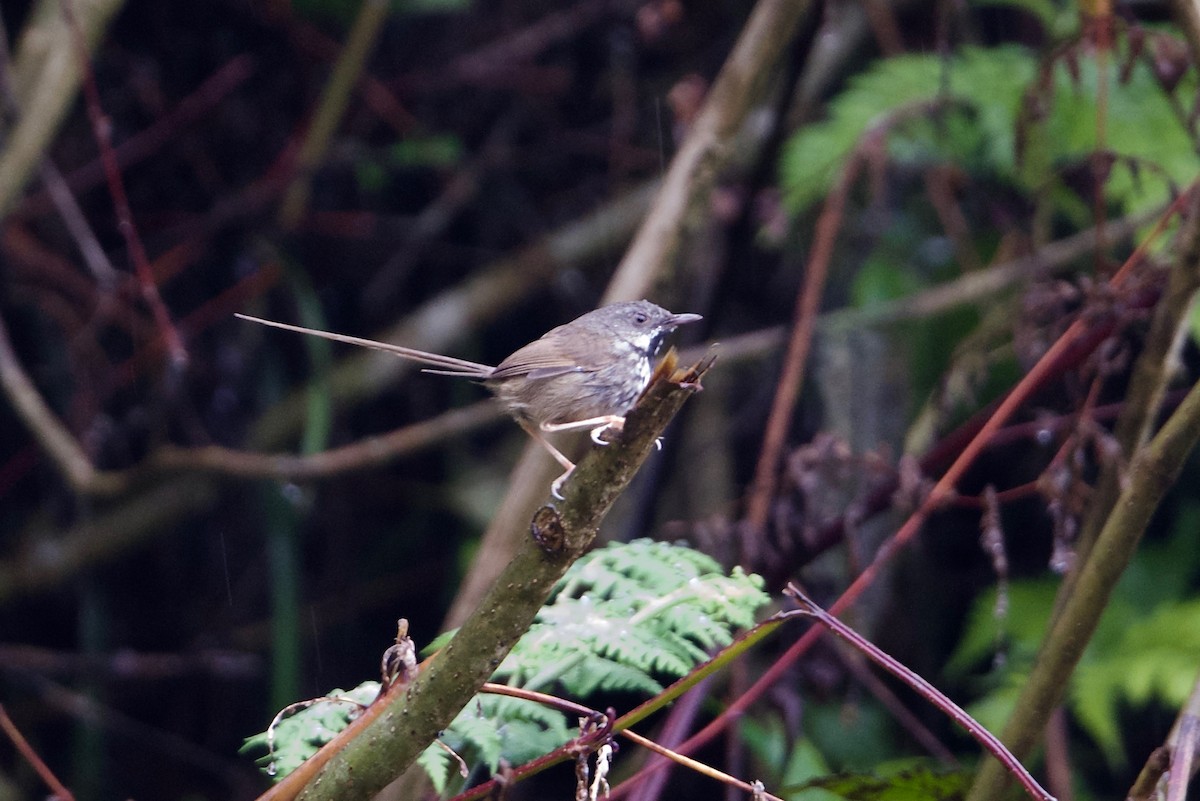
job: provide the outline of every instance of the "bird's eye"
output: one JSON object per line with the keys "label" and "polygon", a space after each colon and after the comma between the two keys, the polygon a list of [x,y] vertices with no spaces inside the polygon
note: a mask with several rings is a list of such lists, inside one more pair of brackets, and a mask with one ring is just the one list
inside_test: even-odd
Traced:
{"label": "bird's eye", "polygon": [[648,319],[648,315],[643,312],[636,312],[634,315],[634,319],[635,323],[640,325],[646,323]]}

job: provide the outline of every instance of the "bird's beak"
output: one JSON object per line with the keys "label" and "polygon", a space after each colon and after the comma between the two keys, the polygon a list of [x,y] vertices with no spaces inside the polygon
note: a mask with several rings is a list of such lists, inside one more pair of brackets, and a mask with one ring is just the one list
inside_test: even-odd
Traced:
{"label": "bird's beak", "polygon": [[672,314],[667,323],[667,327],[672,328],[682,325],[699,321],[703,319],[701,315],[690,313],[684,313],[680,314]]}

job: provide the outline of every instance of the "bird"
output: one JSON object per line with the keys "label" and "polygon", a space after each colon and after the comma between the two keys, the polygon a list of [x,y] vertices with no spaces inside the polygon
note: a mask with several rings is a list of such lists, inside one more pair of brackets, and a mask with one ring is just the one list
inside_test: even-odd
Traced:
{"label": "bird", "polygon": [[654,356],[666,336],[679,326],[701,320],[701,315],[690,313],[675,314],[645,299],[604,305],[554,329],[517,350],[495,366],[392,344],[303,327],[242,314],[234,316],[259,324],[378,350],[428,366],[422,372],[474,379],[490,389],[507,413],[566,470],[551,485],[552,496],[562,500],[561,488],[576,465],[546,439],[545,434],[590,429],[592,441],[604,446],[603,432],[622,429],[627,411],[631,409],[650,381]]}

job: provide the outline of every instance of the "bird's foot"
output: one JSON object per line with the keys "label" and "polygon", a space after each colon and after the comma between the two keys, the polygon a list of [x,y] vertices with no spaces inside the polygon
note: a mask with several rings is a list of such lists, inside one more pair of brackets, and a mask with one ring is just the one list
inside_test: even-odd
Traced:
{"label": "bird's foot", "polygon": [[602,446],[607,446],[611,442],[603,438],[605,432],[611,430],[618,432],[623,431],[624,417],[614,416],[601,425],[596,427],[591,430],[590,435],[591,440],[596,444]]}
{"label": "bird's foot", "polygon": [[551,493],[554,498],[561,501],[565,499],[561,491],[562,486],[574,471],[573,465],[551,483]]}

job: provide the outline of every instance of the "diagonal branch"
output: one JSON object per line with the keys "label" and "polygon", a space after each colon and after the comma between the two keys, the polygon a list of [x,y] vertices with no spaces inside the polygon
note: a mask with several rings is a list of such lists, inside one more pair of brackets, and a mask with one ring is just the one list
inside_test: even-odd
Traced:
{"label": "diagonal branch", "polygon": [[279,224],[286,230],[295,230],[307,208],[311,190],[311,177],[328,150],[334,134],[345,113],[352,92],[362,73],[390,11],[390,4],[381,0],[367,0],[362,4],[346,44],[336,62],[297,157],[297,172],[287,190],[278,213]]}
{"label": "diagonal branch", "polygon": [[83,488],[105,483],[77,441],[49,407],[23,368],[12,346],[2,319],[0,319],[0,389],[8,399],[14,410],[69,483],[76,488]]}
{"label": "diagonal branch", "polygon": [[653,449],[659,435],[694,390],[713,359],[709,358],[687,370],[673,371],[675,359],[670,355],[660,366],[657,377],[631,414],[619,439],[607,447],[594,449],[579,464],[566,487],[564,502],[542,506],[532,519],[531,536],[522,536],[518,550],[471,617],[462,626],[447,646],[430,660],[414,682],[379,699],[360,724],[352,728],[317,779],[301,789],[283,781],[266,796],[272,800],[300,797],[309,800],[370,798],[409,767],[420,753],[474,696],[532,622],[557,580],[591,545],[608,510]]}
{"label": "diagonal branch", "polygon": [[[1030,753],[1052,710],[1060,703],[1071,674],[1093,634],[1114,587],[1132,557],[1153,513],[1179,474],[1186,459],[1200,439],[1200,383],[1196,384],[1147,447],[1138,452],[1130,466],[1128,488],[1122,492],[1061,608],[1044,639],[1044,645],[1014,707],[1014,712],[1003,732],[1003,740],[1017,757]],[[972,801],[987,801],[1001,797],[1005,783],[999,764],[989,759],[982,765],[968,797]]]}
{"label": "diagonal branch", "polygon": [[[29,15],[16,49],[12,70],[13,88],[23,114],[6,133],[4,148],[0,152],[0,219],[11,211],[74,101],[82,79],[81,51],[74,46],[71,28],[59,12],[57,0],[40,0]],[[90,46],[104,33],[110,19],[123,4],[125,0],[86,0],[78,3],[77,19]]]}
{"label": "diagonal branch", "polygon": [[767,82],[813,4],[807,0],[759,0],[712,87],[682,146],[673,158],[658,196],[606,289],[603,303],[635,299],[649,294],[651,287],[665,275],[671,274],[689,228],[695,221],[697,209],[707,202],[716,178],[735,152],[732,141],[766,91]]}

